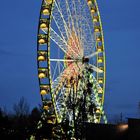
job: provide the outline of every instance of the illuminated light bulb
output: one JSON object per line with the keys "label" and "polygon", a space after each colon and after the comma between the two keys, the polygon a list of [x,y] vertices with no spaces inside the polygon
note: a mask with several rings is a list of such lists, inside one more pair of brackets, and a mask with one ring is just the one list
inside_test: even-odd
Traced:
{"label": "illuminated light bulb", "polygon": [[103,59],[101,58],[99,58],[98,61],[98,63],[103,63]]}
{"label": "illuminated light bulb", "polygon": [[40,28],[43,29],[47,28],[47,25],[45,23],[41,23],[43,24],[40,24]]}
{"label": "illuminated light bulb", "polygon": [[46,110],[48,110],[50,108],[47,106],[42,107]]}
{"label": "illuminated light bulb", "polygon": [[38,59],[38,61],[44,61],[45,59],[45,57],[43,56],[39,56]]}
{"label": "illuminated light bulb", "polygon": [[100,79],[98,80],[99,84],[102,84],[104,82],[102,81],[104,80]]}
{"label": "illuminated light bulb", "polygon": [[52,0],[46,0],[46,1],[49,5],[52,4]]}
{"label": "illuminated light bulb", "polygon": [[94,122],[97,123],[98,123],[98,119],[95,119]]}
{"label": "illuminated light bulb", "polygon": [[95,31],[96,32],[100,32],[100,28],[95,28],[94,32]]}
{"label": "illuminated light bulb", "polygon": [[97,50],[98,52],[102,52],[102,48],[98,48]]}
{"label": "illuminated light bulb", "polygon": [[40,94],[41,92],[41,95],[43,95],[47,94],[47,91],[45,90],[41,90]]}
{"label": "illuminated light bulb", "polygon": [[98,19],[94,17],[93,20],[93,22],[98,22]]}
{"label": "illuminated light bulb", "polygon": [[101,41],[101,38],[99,37],[95,40],[99,42]]}
{"label": "illuminated light bulb", "polygon": [[89,6],[93,3],[92,2],[91,0],[88,0],[88,4]]}
{"label": "illuminated light bulb", "polygon": [[100,89],[99,91],[98,89],[98,93],[100,93],[100,94],[104,92]]}
{"label": "illuminated light bulb", "polygon": [[45,73],[39,73],[39,78],[45,78],[46,77]]}
{"label": "illuminated light bulb", "polygon": [[93,8],[91,10],[92,15],[93,14],[97,11]]}
{"label": "illuminated light bulb", "polygon": [[93,83],[95,81],[92,79],[90,79],[90,82]]}
{"label": "illuminated light bulb", "polygon": [[93,18],[93,22],[98,22],[99,21],[99,17],[98,16],[94,16]]}
{"label": "illuminated light bulb", "polygon": [[96,113],[100,113],[100,110],[98,109],[97,108]]}
{"label": "illuminated light bulb", "polygon": [[49,9],[44,9],[43,12],[44,15],[49,15]]}
{"label": "illuminated light bulb", "polygon": [[53,121],[49,120],[47,120],[47,123],[52,124],[53,124]]}
{"label": "illuminated light bulb", "polygon": [[38,43],[39,41],[39,44],[44,44],[45,42],[45,40],[43,39],[39,39]]}

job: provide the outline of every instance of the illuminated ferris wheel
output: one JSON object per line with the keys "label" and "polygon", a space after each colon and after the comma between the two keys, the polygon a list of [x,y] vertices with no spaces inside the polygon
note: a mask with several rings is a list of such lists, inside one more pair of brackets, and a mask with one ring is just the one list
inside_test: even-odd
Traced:
{"label": "illuminated ferris wheel", "polygon": [[81,121],[93,123],[99,123],[102,121],[107,122],[103,107],[104,102],[105,84],[105,61],[104,40],[102,26],[98,6],[96,0],[43,0],[40,13],[40,17],[38,31],[38,48],[37,46],[38,73],[40,88],[40,92],[42,100],[44,112],[43,117],[47,118],[47,123],[57,124],[61,124],[67,122],[69,126],[74,127],[77,123]]}

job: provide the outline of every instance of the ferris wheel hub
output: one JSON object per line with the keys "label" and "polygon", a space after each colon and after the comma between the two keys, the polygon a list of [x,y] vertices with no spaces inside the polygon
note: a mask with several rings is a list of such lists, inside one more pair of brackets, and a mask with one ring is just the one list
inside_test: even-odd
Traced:
{"label": "ferris wheel hub", "polygon": [[84,56],[82,62],[84,63],[88,63],[89,62],[89,58],[85,57]]}

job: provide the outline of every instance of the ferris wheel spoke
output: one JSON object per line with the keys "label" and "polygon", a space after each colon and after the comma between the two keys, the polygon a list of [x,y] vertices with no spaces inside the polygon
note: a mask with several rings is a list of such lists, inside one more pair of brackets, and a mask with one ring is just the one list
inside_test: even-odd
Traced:
{"label": "ferris wheel spoke", "polygon": [[[57,85],[62,82],[60,81],[65,81],[63,80],[69,78],[73,77],[73,73],[76,71],[78,73],[80,73],[82,70],[84,66],[80,64],[79,63],[79,68],[78,67],[76,64],[70,64],[67,68],[63,69],[63,72],[62,70],[58,77],[54,80],[53,79],[52,85],[53,89],[57,89],[55,88],[59,86]],[[80,72],[79,69],[80,67],[81,68]]]}
{"label": "ferris wheel spoke", "polygon": [[68,0],[65,0],[66,6],[66,10],[68,17],[69,21],[68,26],[71,26],[72,23],[72,27],[69,28],[74,29],[75,32],[74,22],[70,9],[68,2]]}
{"label": "ferris wheel spoke", "polygon": [[54,4],[56,8],[55,7],[54,10],[56,9],[56,13],[55,10],[53,13],[53,18],[54,18],[57,25],[59,29],[61,28],[62,29],[62,27],[64,27],[63,30],[60,31],[62,31],[63,34],[64,32],[64,36],[66,39],[65,40],[67,41],[70,35],[70,27],[69,29],[65,19],[64,14],[63,15],[62,10],[58,1],[59,0],[57,0],[53,3],[56,3]]}
{"label": "ferris wheel spoke", "polygon": [[94,71],[98,73],[103,73],[103,70],[102,70],[95,66],[91,64],[87,64],[89,65],[89,69],[90,68]]}
{"label": "ferris wheel spoke", "polygon": [[53,89],[55,84],[56,86],[60,81],[61,83],[61,80],[65,78],[66,73],[70,72],[69,71],[69,67],[65,68],[63,66],[63,69],[60,74],[59,74],[55,80],[53,80],[52,85]]}
{"label": "ferris wheel spoke", "polygon": [[102,87],[101,87],[96,78],[92,75],[93,82],[94,84],[98,90],[99,91],[103,91]]}
{"label": "ferris wheel spoke", "polygon": [[[51,27],[50,32],[50,37],[61,50],[66,54],[68,53],[67,51],[68,45],[69,47],[69,49],[76,55],[74,56],[80,57],[79,56],[79,55],[75,53],[75,51],[67,44],[68,43],[64,41],[66,40],[62,39]],[[72,55],[71,57],[73,57]],[[70,54],[68,54],[68,55],[69,55]],[[77,55],[78,55],[78,56],[77,56]]]}
{"label": "ferris wheel spoke", "polygon": [[[51,27],[50,33],[50,37],[55,43],[56,44],[57,44],[60,49],[66,54],[67,54],[67,53],[66,49],[67,51],[67,46],[69,46],[69,49],[75,54],[75,56],[79,54],[75,53],[75,52],[72,48],[72,46],[71,48],[63,38],[61,38]],[[46,30],[48,29],[41,29],[46,35],[48,31]],[[71,57],[72,57],[72,56],[71,55]],[[79,56],[78,55],[78,57],[79,57]]]}
{"label": "ferris wheel spoke", "polygon": [[58,25],[60,30],[61,28],[61,30],[64,35],[62,36],[64,36],[66,41],[68,40],[69,34],[68,32],[69,30],[67,26],[66,22],[63,15],[58,2],[56,1],[58,0],[55,0],[54,4],[55,8],[54,6],[54,11],[52,15],[54,20],[55,20],[55,21],[57,25],[57,27]]}
{"label": "ferris wheel spoke", "polygon": [[[69,91],[67,87],[67,84],[66,79],[60,86],[60,88],[59,88],[61,92],[56,95],[57,102],[61,103],[61,105],[66,103],[64,102],[66,101],[69,94]],[[65,105],[65,107],[66,107],[66,106]]]}
{"label": "ferris wheel spoke", "polygon": [[72,34],[72,29],[71,31],[67,24],[65,20],[64,13],[62,13],[62,10],[58,2],[56,0],[55,3],[56,8],[53,9],[57,9],[57,12],[53,12],[54,14],[53,13],[53,18],[58,28],[60,29],[61,35],[63,35],[63,36],[67,42],[70,38],[71,38],[76,50],[77,50],[78,53],[77,53],[79,56],[80,58],[79,50],[76,44]]}
{"label": "ferris wheel spoke", "polygon": [[[76,5],[79,5],[80,6],[78,2],[74,0],[72,0],[73,5],[75,13],[75,17],[74,15],[75,19],[75,23],[76,21],[75,25],[77,30],[78,40],[79,38],[80,42],[81,49],[83,53],[82,52],[82,57],[84,52],[83,50],[82,41],[81,29],[82,30],[80,26],[81,23],[78,23],[82,20],[80,20],[82,17],[82,15],[80,15],[81,11],[82,10],[78,11],[77,12],[78,8],[77,10],[78,6],[76,9]],[[77,3],[76,4],[76,2],[77,2]],[[79,13],[79,14],[78,15],[78,13]]]}
{"label": "ferris wheel spoke", "polygon": [[78,0],[79,10],[79,16],[78,20],[79,18],[78,24],[79,22],[79,36],[81,41],[82,39],[81,40],[82,37],[82,32],[81,23],[82,23],[80,19],[82,19],[82,10],[81,12],[82,7],[81,0]]}
{"label": "ferris wheel spoke", "polygon": [[[81,38],[82,42],[82,45],[85,47],[83,48],[85,53],[87,50],[87,52],[91,52],[94,48],[96,45],[96,43],[94,39],[93,38],[95,38],[91,36],[93,36],[91,29],[90,31],[90,27],[88,23],[87,24],[87,20],[86,22],[84,18],[83,21],[84,24],[85,22],[84,27],[80,27],[82,28]],[[89,38],[90,36],[91,38]]]}
{"label": "ferris wheel spoke", "polygon": [[87,56],[84,56],[87,58],[91,58],[99,54],[101,52],[93,52],[93,53]]}
{"label": "ferris wheel spoke", "polygon": [[60,76],[56,78],[55,81],[52,82],[52,93],[56,95],[55,96],[57,95],[63,84],[62,77],[63,76]]}
{"label": "ferris wheel spoke", "polygon": [[53,80],[55,76],[57,71],[58,63],[56,63],[52,77],[52,81]]}
{"label": "ferris wheel spoke", "polygon": [[41,29],[46,35],[48,31],[47,29],[46,29]]}
{"label": "ferris wheel spoke", "polygon": [[[82,41],[87,43],[86,37],[85,36],[85,32],[86,34],[90,33],[84,30],[88,27],[89,28],[90,28],[89,23],[87,22],[89,22],[86,16],[84,15],[87,14],[83,9],[86,7],[84,2],[83,4],[81,0],[78,0],[78,4],[80,7],[79,13],[80,15],[79,19],[80,33],[81,39]],[[93,35],[88,35],[91,36]]]}
{"label": "ferris wheel spoke", "polygon": [[50,59],[50,61],[59,62],[76,62],[78,60],[66,59]]}
{"label": "ferris wheel spoke", "polygon": [[62,20],[61,22],[58,14],[57,16],[58,12],[57,14],[53,14],[52,16],[54,21],[55,21],[56,25],[57,26],[60,33],[62,37],[65,42],[68,40],[67,35],[65,29],[65,28],[62,23]]}
{"label": "ferris wheel spoke", "polygon": [[[81,24],[79,25],[82,25],[81,30],[82,28],[81,35],[82,39],[83,37],[82,41],[83,39],[83,44],[88,44],[87,47],[88,45],[88,51],[87,48],[84,47],[84,51],[91,52],[92,48],[93,50],[96,45],[95,43],[96,43],[94,35],[94,31],[90,29],[93,29],[93,24],[89,24],[92,23],[88,20],[93,20],[89,17],[90,15],[86,13],[90,11],[87,10],[87,11],[84,9],[88,9],[88,8],[85,2],[84,3],[80,0],[78,0],[79,5],[81,5],[81,7],[82,11],[79,11],[81,17],[80,18],[80,22]],[[92,45],[89,44],[89,40],[90,40],[90,41]],[[87,41],[88,39],[88,43]],[[87,45],[83,45],[85,46]],[[89,38],[90,37],[92,38]]]}
{"label": "ferris wheel spoke", "polygon": [[76,1],[74,0],[72,0],[73,7],[74,15],[73,17],[75,17],[75,23],[76,21],[75,25],[76,24],[77,33],[79,36],[79,30],[78,17],[76,6]]}
{"label": "ferris wheel spoke", "polygon": [[[67,15],[68,15],[70,19],[70,23],[68,24],[72,24],[72,31],[74,31],[78,37],[78,38],[80,41],[79,34],[78,35],[79,30],[78,25],[75,29],[75,27],[74,14],[73,17],[68,3],[68,0],[65,0],[66,4],[66,10],[67,8],[66,12],[67,10]],[[75,48],[79,51],[80,51],[82,57],[82,53],[83,51],[81,49],[82,46],[79,44],[78,45],[78,47]],[[82,41],[78,42],[80,43]],[[75,6],[74,9],[75,11]],[[76,14],[76,16],[77,16],[77,15]],[[76,18],[77,20],[77,17]],[[80,45],[81,46],[79,46],[79,45]]]}
{"label": "ferris wheel spoke", "polygon": [[[93,39],[94,37],[93,38],[89,38],[90,35],[92,37],[93,36],[92,31],[90,30],[90,27],[87,22],[87,27],[88,29],[86,29],[84,30],[83,37],[84,37],[84,42],[85,42],[85,44],[87,44],[87,47],[85,47],[86,48],[85,51],[91,52],[93,50],[96,45],[95,43],[96,43],[95,40]],[[89,39],[88,38],[89,38]]]}
{"label": "ferris wheel spoke", "polygon": [[[68,3],[68,0],[65,0],[66,5],[66,9],[69,23],[68,22],[67,28],[69,29],[68,32],[70,36],[72,39],[72,40],[76,47],[74,48],[79,52],[80,51],[81,56],[82,54],[82,52],[79,43],[77,47],[77,44],[75,43],[75,39],[74,39],[72,34],[73,30],[75,34],[78,35],[77,32],[78,28],[75,28],[75,23],[74,19],[75,15],[72,15],[70,8],[70,2],[71,4],[70,0]],[[72,25],[72,27],[68,27],[71,25]],[[72,8],[74,7],[73,5]],[[61,10],[62,12],[62,7]],[[75,7],[74,10],[75,12]],[[63,14],[64,16],[64,13]]]}
{"label": "ferris wheel spoke", "polygon": [[[52,61],[50,60],[50,62],[55,62],[54,64],[51,65],[51,69],[52,69],[51,74],[53,78],[51,79],[54,80],[54,78],[57,73],[57,75],[60,75],[60,74],[65,68],[64,68],[64,64],[62,64],[62,62],[59,61]],[[57,69],[57,70],[56,70]],[[56,71],[56,72],[55,72]]]}
{"label": "ferris wheel spoke", "polygon": [[[69,0],[69,3],[68,2],[68,0],[65,0],[66,4],[66,9],[68,17],[69,15],[70,23],[68,24],[72,24],[72,25],[71,29],[72,27],[72,31],[73,29],[76,34],[76,36],[77,34],[80,41],[79,33],[79,29],[78,22],[77,23],[78,17],[76,11],[75,2],[72,1],[72,4],[71,8],[72,8],[71,10],[70,10],[70,6],[69,6],[71,2]],[[75,11],[73,12],[76,14],[72,15],[73,13],[71,11],[73,9]],[[76,23],[75,21],[76,18]],[[75,20],[74,18],[75,16]]]}
{"label": "ferris wheel spoke", "polygon": [[[63,89],[66,89],[67,85],[67,81],[66,83],[67,79],[67,77],[65,73],[63,71],[62,75],[61,73],[59,77],[57,77],[57,80],[56,78],[54,82],[53,80],[52,86],[53,90],[53,94],[55,94],[55,98],[57,98],[57,102],[60,98],[60,93],[61,95],[60,91]],[[68,95],[68,94],[65,90],[65,97],[69,96]]]}
{"label": "ferris wheel spoke", "polygon": [[66,79],[65,81],[60,81],[55,88],[54,90],[53,88],[53,94],[55,94],[55,97],[57,101],[62,100],[62,95],[63,97],[62,93],[63,95],[62,90],[64,88]]}
{"label": "ferris wheel spoke", "polygon": [[64,74],[64,69],[59,75],[59,77],[58,75],[56,79],[52,81],[52,87],[55,88],[55,87],[61,80],[62,78],[63,80]]}
{"label": "ferris wheel spoke", "polygon": [[58,46],[66,55],[67,51],[66,53],[67,47],[65,46],[67,46],[66,42],[51,28],[50,31],[50,37]]}

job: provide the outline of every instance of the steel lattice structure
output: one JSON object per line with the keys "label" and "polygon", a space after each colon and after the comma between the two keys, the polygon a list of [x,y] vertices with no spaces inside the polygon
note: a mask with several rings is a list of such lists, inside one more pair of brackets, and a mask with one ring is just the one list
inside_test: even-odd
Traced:
{"label": "steel lattice structure", "polygon": [[102,25],[99,11],[98,6],[96,0],[43,0],[41,6],[39,22],[38,33],[37,51],[38,69],[38,73],[40,88],[40,92],[43,104],[44,114],[43,112],[42,117],[47,118],[47,123],[57,124],[61,124],[67,122],[70,127],[74,128],[76,124],[82,122],[99,123],[103,120],[107,124],[107,120],[103,109],[105,88],[105,75],[106,71],[105,64],[104,36],[103,35]]}

